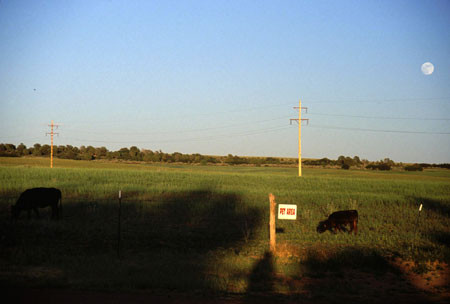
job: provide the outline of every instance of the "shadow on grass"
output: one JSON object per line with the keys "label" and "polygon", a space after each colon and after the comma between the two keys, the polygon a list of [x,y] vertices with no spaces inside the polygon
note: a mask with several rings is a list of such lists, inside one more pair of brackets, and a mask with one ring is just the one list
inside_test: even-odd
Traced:
{"label": "shadow on grass", "polygon": [[[422,217],[426,216],[427,225],[422,224],[424,221],[416,221],[416,226],[418,223],[417,231],[418,235],[420,233],[422,238],[426,239],[434,243],[432,246],[418,245],[417,250],[416,257],[422,257],[422,260],[429,260],[434,258],[449,261],[450,257],[450,228],[445,225],[445,220],[450,219],[450,200],[447,199],[443,200],[439,200],[421,197],[413,197],[412,199],[419,204],[423,204],[423,211],[421,211],[426,213]],[[442,246],[446,247],[445,250],[441,251],[441,255],[437,257],[433,255],[436,246]],[[444,221],[442,221],[441,217],[444,217]]]}
{"label": "shadow on grass", "polygon": [[320,276],[327,272],[340,272],[354,269],[359,271],[376,273],[381,274],[391,271],[395,271],[395,269],[377,250],[367,248],[348,247],[340,249],[335,249],[338,251],[329,251],[325,249],[310,249],[307,253],[307,257],[301,264],[305,271],[310,275],[316,275]]}
{"label": "shadow on grass", "polygon": [[[282,263],[282,261],[268,253],[255,265],[249,277],[249,284],[244,303],[345,303],[349,302],[364,303],[428,303],[433,301],[424,292],[411,285],[410,279],[394,262],[383,256],[375,249],[350,247],[331,250],[324,248],[314,247],[307,252],[306,256],[298,265],[297,275],[286,277],[274,271],[274,263]],[[290,292],[277,293],[280,287],[284,290],[289,287]]]}
{"label": "shadow on grass", "polygon": [[[26,269],[37,265],[57,268],[62,272],[59,283],[57,277],[52,284],[84,289],[111,290],[159,289],[173,291],[203,292],[212,293],[227,290],[227,281],[215,270],[215,266],[222,258],[236,255],[244,244],[254,238],[255,231],[262,219],[262,210],[242,204],[240,196],[232,193],[219,193],[205,188],[194,191],[165,193],[153,196],[150,201],[128,201],[125,197],[122,202],[121,221],[121,259],[117,259],[118,233],[118,201],[103,201],[64,202],[64,219],[57,223],[44,220],[21,220],[15,225],[7,223],[0,243],[6,250],[2,252],[0,258],[21,269]],[[27,274],[15,276],[12,271],[9,277],[0,278],[0,282],[8,282],[8,286],[18,285],[39,287],[43,279],[30,278]]]}
{"label": "shadow on grass", "polygon": [[248,293],[253,294],[264,293],[269,294],[274,291],[274,285],[275,281],[274,274],[274,263],[272,254],[270,252],[266,252],[264,256],[261,260],[257,262],[253,268],[249,277],[249,283],[247,291]]}
{"label": "shadow on grass", "polygon": [[417,202],[418,205],[423,204],[424,211],[425,210],[430,210],[440,215],[445,217],[450,218],[450,200],[446,199],[448,200],[442,201],[428,198],[420,197],[413,197],[412,200],[416,202]]}
{"label": "shadow on grass", "polygon": [[[445,231],[447,232],[441,231],[435,231],[435,232],[431,234],[431,239],[435,242],[439,244],[443,245],[449,248],[450,248],[450,231]],[[450,259],[446,260],[449,261],[450,261]]]}
{"label": "shadow on grass", "polygon": [[300,271],[303,275],[305,292],[315,302],[337,303],[351,301],[369,303],[398,302],[427,303],[427,299],[420,290],[415,289],[409,282],[409,280],[402,271],[390,259],[385,257],[377,250],[373,248],[347,247],[333,252],[317,249],[313,249],[309,251],[305,260],[300,263]]}
{"label": "shadow on grass", "polygon": [[124,227],[124,240],[125,250],[141,249],[143,246],[147,249],[156,250],[166,248],[189,252],[203,253],[220,248],[234,248],[240,243],[253,237],[254,229],[258,226],[261,219],[260,209],[248,207],[243,205],[239,196],[234,194],[222,194],[207,190],[199,190],[190,192],[169,193],[154,197],[151,201],[140,204],[130,204],[125,208]]}

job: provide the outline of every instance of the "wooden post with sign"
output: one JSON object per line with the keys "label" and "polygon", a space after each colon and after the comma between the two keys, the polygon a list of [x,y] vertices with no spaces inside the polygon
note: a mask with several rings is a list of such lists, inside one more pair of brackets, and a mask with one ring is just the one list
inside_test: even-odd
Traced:
{"label": "wooden post with sign", "polygon": [[275,254],[276,248],[276,204],[274,195],[271,193],[269,194],[270,206],[270,217],[269,221],[270,241],[270,251]]}
{"label": "wooden post with sign", "polygon": [[297,205],[291,204],[278,204],[278,219],[287,220],[296,220],[297,216]]}

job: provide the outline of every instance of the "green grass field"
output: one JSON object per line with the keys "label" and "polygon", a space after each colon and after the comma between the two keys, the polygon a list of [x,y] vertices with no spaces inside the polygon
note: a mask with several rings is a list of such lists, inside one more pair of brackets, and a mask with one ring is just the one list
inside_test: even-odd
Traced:
{"label": "green grass field", "polygon": [[[161,290],[202,291],[243,294],[262,290],[285,294],[302,293],[306,287],[289,284],[305,277],[320,277],[329,272],[340,273],[346,269],[370,273],[398,273],[389,262],[396,258],[422,265],[427,261],[450,262],[450,170],[426,170],[422,172],[380,172],[363,170],[305,169],[303,178],[296,177],[296,168],[170,165],[110,162],[55,160],[55,169],[48,168],[48,158],[0,158],[0,265],[3,270],[0,274],[1,284],[8,286],[45,286],[100,290]],[[21,192],[31,187],[58,187],[63,193],[63,220],[49,221],[49,211],[41,210],[41,219],[28,219],[24,213],[16,224],[10,220],[10,205],[14,204]],[[277,203],[298,204],[298,217],[296,221],[277,221],[279,250],[275,256],[268,254],[269,193],[274,193]],[[358,235],[317,233],[315,226],[332,212],[345,209],[357,209],[359,213]],[[118,190],[123,192],[121,216],[121,259],[117,258],[118,212]],[[419,218],[419,204],[424,206]],[[309,291],[314,294],[314,288],[309,285]]]}

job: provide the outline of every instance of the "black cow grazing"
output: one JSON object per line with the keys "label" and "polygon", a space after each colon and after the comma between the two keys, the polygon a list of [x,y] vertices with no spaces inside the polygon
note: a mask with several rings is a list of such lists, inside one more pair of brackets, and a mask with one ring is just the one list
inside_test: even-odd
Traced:
{"label": "black cow grazing", "polygon": [[347,210],[343,211],[338,211],[333,213],[329,216],[327,220],[321,221],[317,227],[317,232],[322,233],[327,230],[334,231],[335,234],[337,230],[341,231],[345,229],[346,224],[350,225],[349,235],[353,230],[355,235],[357,234],[358,213],[357,210]]}
{"label": "black cow grazing", "polygon": [[13,219],[18,219],[21,212],[26,210],[28,213],[28,218],[30,218],[31,209],[32,211],[33,209],[38,219],[39,217],[38,208],[43,208],[51,206],[52,210],[52,219],[59,219],[59,212],[61,208],[61,199],[62,195],[60,190],[55,188],[33,188],[24,191],[20,196],[15,205],[11,205],[11,211]]}

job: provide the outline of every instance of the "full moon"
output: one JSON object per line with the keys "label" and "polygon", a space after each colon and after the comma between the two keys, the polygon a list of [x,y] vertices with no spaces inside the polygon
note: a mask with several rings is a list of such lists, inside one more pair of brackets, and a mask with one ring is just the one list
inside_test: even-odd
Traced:
{"label": "full moon", "polygon": [[434,69],[434,65],[432,64],[433,63],[428,62],[424,63],[421,67],[422,73],[425,75],[431,75],[433,73]]}

